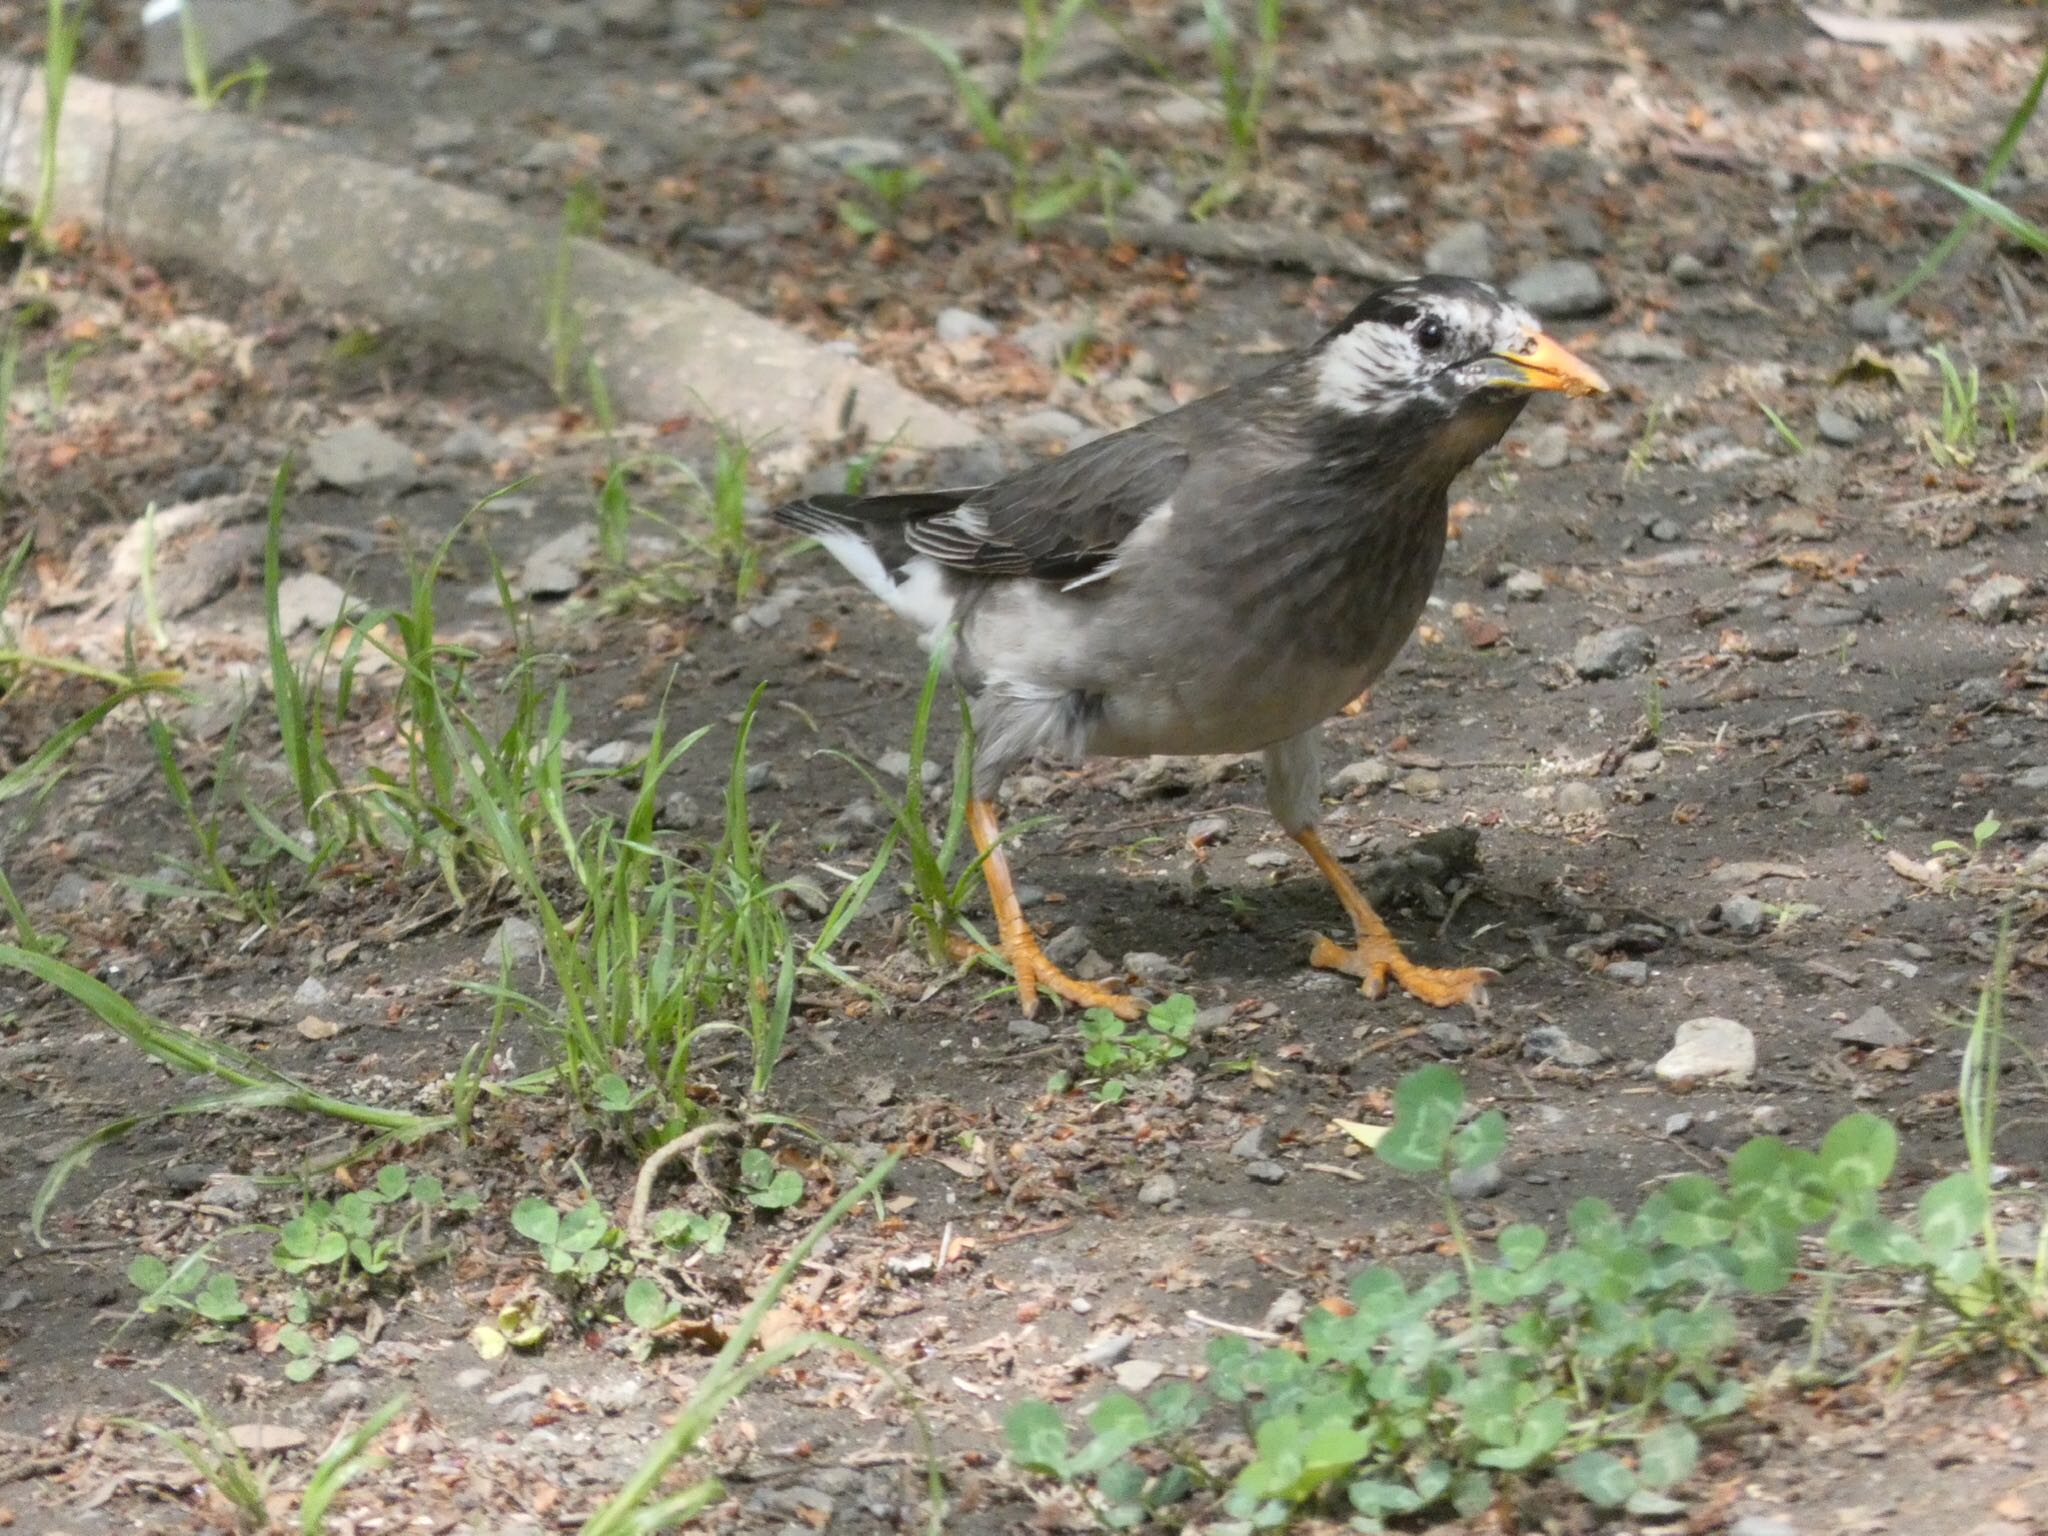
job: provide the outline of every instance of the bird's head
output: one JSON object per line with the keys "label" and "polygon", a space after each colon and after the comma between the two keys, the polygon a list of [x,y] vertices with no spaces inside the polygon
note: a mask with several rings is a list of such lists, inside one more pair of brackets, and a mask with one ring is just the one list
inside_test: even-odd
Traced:
{"label": "bird's head", "polygon": [[1533,394],[1547,391],[1579,396],[1607,393],[1608,386],[1598,373],[1543,332],[1530,312],[1489,285],[1459,278],[1425,277],[1386,285],[1372,293],[1308,353],[1314,408],[1338,434],[1364,429],[1382,444],[1399,443],[1419,455],[1461,468],[1497,440]]}

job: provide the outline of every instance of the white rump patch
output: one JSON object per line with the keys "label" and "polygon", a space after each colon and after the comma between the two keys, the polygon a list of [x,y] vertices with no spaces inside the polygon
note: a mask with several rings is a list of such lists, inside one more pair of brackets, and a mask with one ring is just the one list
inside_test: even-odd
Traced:
{"label": "white rump patch", "polygon": [[906,565],[900,578],[893,577],[874,548],[854,530],[837,529],[814,534],[819,544],[868,590],[920,631],[928,648],[934,635],[945,630],[951,623],[955,600],[942,566],[924,557],[915,555]]}

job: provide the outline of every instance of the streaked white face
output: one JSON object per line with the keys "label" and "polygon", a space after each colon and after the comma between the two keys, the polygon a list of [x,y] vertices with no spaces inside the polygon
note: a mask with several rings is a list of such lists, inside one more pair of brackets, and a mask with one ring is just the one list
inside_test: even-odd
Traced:
{"label": "streaked white face", "polygon": [[1434,292],[1405,295],[1396,289],[1386,296],[1388,309],[1399,318],[1361,320],[1329,341],[1318,362],[1316,401],[1320,406],[1361,417],[1389,415],[1421,399],[1433,401],[1448,411],[1488,383],[1483,361],[1497,353],[1520,350],[1539,334],[1539,324],[1528,310],[1510,301]]}

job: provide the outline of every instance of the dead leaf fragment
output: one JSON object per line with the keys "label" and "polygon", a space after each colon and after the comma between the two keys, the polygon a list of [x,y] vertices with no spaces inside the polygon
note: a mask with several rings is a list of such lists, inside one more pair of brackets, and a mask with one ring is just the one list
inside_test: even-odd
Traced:
{"label": "dead leaf fragment", "polygon": [[1333,1117],[1330,1123],[1336,1129],[1369,1150],[1375,1148],[1384,1137],[1390,1127]]}
{"label": "dead leaf fragment", "polygon": [[230,1427],[229,1436],[237,1447],[247,1452],[262,1454],[275,1454],[305,1446],[308,1437],[302,1431],[282,1425],[259,1423],[242,1423]]}

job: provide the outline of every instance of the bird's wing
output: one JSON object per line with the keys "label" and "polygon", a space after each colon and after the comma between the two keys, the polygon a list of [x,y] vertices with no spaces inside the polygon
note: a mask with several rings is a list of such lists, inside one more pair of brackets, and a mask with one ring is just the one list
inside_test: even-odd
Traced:
{"label": "bird's wing", "polygon": [[1074,584],[1104,575],[1123,544],[1142,523],[1162,509],[1184,477],[1190,460],[1186,446],[1163,434],[1131,429],[1099,440],[982,489],[946,512],[910,520],[904,529],[911,549],[949,568],[987,577],[1024,577]]}
{"label": "bird's wing", "polygon": [[854,534],[894,570],[916,555],[954,571],[985,577],[1038,579],[1072,585],[1104,578],[1129,535],[1167,503],[1188,469],[1187,447],[1165,434],[1133,429],[1107,437],[983,488],[861,496],[819,495],[777,509],[775,516],[786,524],[817,536]]}

